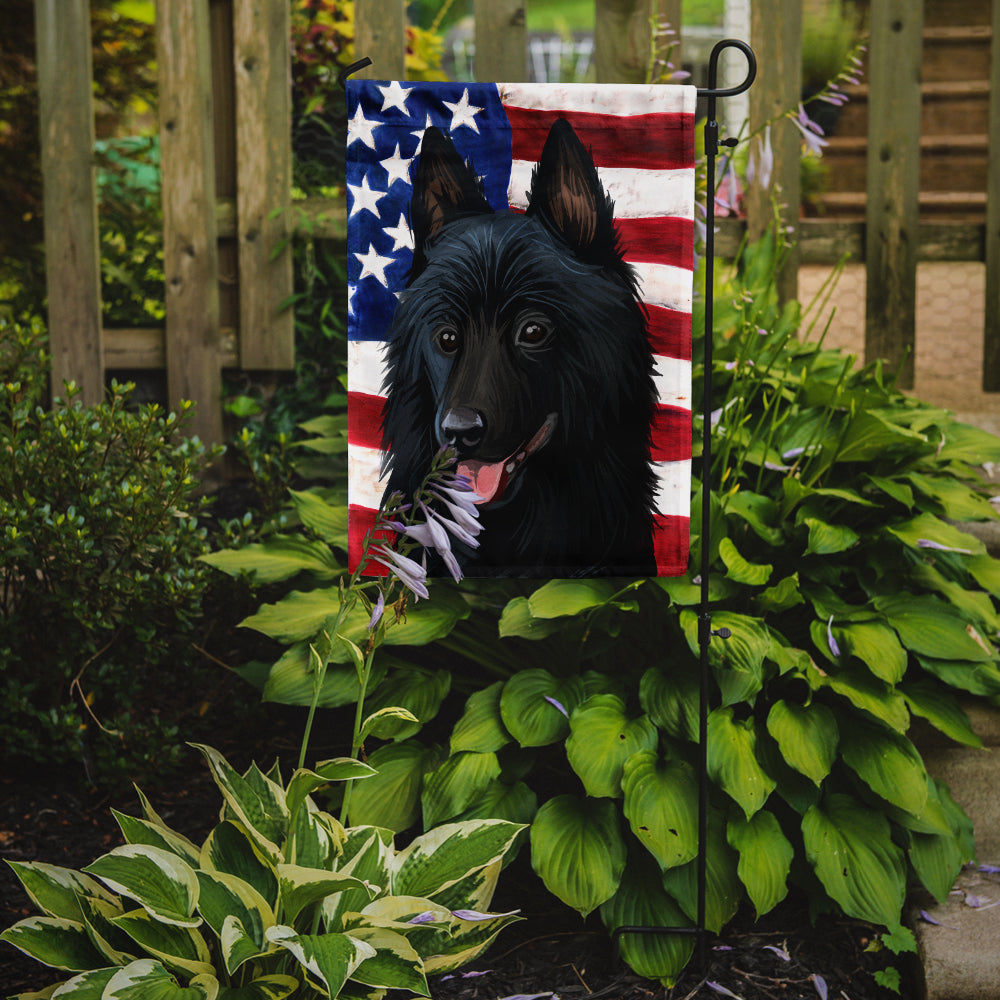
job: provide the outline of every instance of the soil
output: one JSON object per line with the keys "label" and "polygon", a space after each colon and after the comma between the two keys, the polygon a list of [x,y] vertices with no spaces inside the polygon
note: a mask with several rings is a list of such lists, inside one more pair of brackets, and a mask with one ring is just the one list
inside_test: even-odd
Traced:
{"label": "soil", "polygon": [[[617,957],[595,914],[585,922],[547,893],[523,856],[503,873],[493,907],[499,911],[519,908],[526,919],[502,932],[494,945],[469,968],[451,976],[430,978],[434,1000],[495,1000],[512,997],[636,1000],[686,1000],[732,996],[752,1000],[830,997],[839,1000],[886,1000],[893,995],[875,984],[874,973],[892,964],[903,974],[901,996],[917,996],[911,969],[884,951],[866,950],[874,939],[873,928],[855,921],[825,917],[811,926],[803,900],[788,900],[757,924],[749,913],[740,913],[720,937],[706,937],[703,970],[695,959],[672,990],[634,975]],[[140,811],[134,793],[103,794],[63,775],[0,777],[0,859],[36,860],[78,869],[123,841],[110,808],[137,815]],[[168,824],[198,841],[213,825],[221,801],[206,769],[192,751],[192,766],[148,793],[154,806]],[[40,989],[62,978],[6,944],[0,944],[0,995]],[[10,869],[0,865],[0,927],[5,927],[35,912]],[[293,748],[293,721],[279,712],[253,734],[257,746]],[[216,744],[236,765],[249,761],[254,746],[246,732],[237,739],[219,739]]]}

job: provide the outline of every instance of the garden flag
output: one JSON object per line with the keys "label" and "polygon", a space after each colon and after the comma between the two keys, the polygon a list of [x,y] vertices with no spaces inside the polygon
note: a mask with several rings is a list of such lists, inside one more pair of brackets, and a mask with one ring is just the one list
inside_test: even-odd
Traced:
{"label": "garden flag", "polygon": [[479,546],[455,546],[465,575],[539,577],[678,575],[687,571],[691,448],[691,318],[694,216],[694,88],[674,86],[418,83],[350,80],[347,86],[349,493],[349,545],[352,570],[382,502],[397,489],[409,497],[419,487],[440,447],[451,445],[480,515]]}

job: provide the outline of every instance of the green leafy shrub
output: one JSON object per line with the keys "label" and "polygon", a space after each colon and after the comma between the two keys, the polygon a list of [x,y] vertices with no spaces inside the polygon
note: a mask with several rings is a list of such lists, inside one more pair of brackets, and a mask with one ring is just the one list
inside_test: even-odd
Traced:
{"label": "green leafy shrub", "polygon": [[[713,628],[731,630],[709,647],[707,927],[718,932],[744,902],[763,915],[796,887],[807,894],[815,913],[832,909],[888,928],[896,940],[908,939],[899,919],[908,883],[920,883],[942,900],[974,849],[969,821],[943,785],[929,777],[908,733],[913,717],[923,718],[961,745],[979,745],[957,696],[999,696],[1000,562],[952,522],[995,518],[975,466],[1000,459],[1000,441],[896,390],[878,362],[856,369],[851,358],[798,335],[805,323],[798,303],[779,308],[773,280],[783,250],[768,239],[749,247],[717,288],[712,426],[710,594]],[[433,601],[417,605],[391,641],[394,657],[369,688],[368,704],[402,706],[418,719],[377,734],[385,742],[368,752],[379,774],[358,787],[350,801],[351,819],[397,829],[489,816],[530,823],[532,863],[551,892],[584,915],[597,909],[609,929],[636,924],[687,925],[696,919],[700,557],[704,537],[696,461],[691,570],[686,577],[635,581],[584,580],[464,584],[460,593],[440,580]],[[262,581],[287,580],[288,594],[244,622],[289,646],[279,662],[252,671],[266,698],[305,705],[313,691],[307,648],[336,599],[346,513],[333,492],[292,495],[303,527],[226,556],[229,572],[256,571]],[[670,983],[691,956],[690,937],[624,936],[622,953],[637,972]],[[450,691],[472,692],[446,738],[447,750],[419,737]],[[329,705],[350,704],[358,687],[347,657],[327,674],[321,698]],[[695,457],[700,452],[702,362],[695,341]],[[342,429],[327,427],[332,447]]]}
{"label": "green leafy shrub", "polygon": [[160,996],[228,1000],[295,997],[383,997],[388,988],[429,996],[426,974],[453,970],[478,956],[517,914],[487,912],[502,862],[522,828],[500,820],[448,824],[413,840],[404,850],[394,847],[391,831],[371,826],[345,827],[315,804],[311,794],[331,782],[370,779],[372,768],[352,758],[339,758],[296,770],[285,786],[276,766],[265,774],[254,764],[241,776],[216,750],[201,746],[225,803],[220,820],[200,847],[166,825],[140,793],[143,819],[115,813],[126,842],[79,872],[46,864],[13,862],[11,866],[42,915],[26,918],[3,932],[1,938],[50,967],[77,974],[59,987],[59,996],[119,998]]}
{"label": "green leafy shrub", "polygon": [[[165,684],[191,664],[187,638],[196,626],[208,575],[197,557],[207,550],[206,533],[197,520],[206,502],[193,499],[208,456],[205,447],[185,434],[187,406],[177,415],[152,406],[130,409],[130,386],[113,385],[105,403],[83,407],[75,387],[67,385],[67,398],[44,410],[46,357],[41,352],[41,324],[8,324],[0,319],[0,453],[0,670],[3,676],[0,733],[5,759],[64,763],[82,758],[92,767],[109,773],[149,755],[176,753],[176,733],[168,719],[155,711],[153,676]],[[137,698],[142,691],[147,695],[140,719]]]}

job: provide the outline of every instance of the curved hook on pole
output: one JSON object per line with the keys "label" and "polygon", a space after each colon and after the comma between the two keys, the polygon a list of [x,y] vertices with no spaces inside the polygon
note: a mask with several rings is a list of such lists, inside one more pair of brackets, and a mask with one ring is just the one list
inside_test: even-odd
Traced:
{"label": "curved hook on pole", "polygon": [[[723,39],[715,44],[710,55],[708,69],[708,88],[700,88],[697,95],[712,98],[735,96],[748,90],[755,80],[757,69],[756,57],[749,44],[739,39]],[[748,66],[747,75],[743,82],[734,87],[717,89],[718,62],[722,52],[728,48],[736,48],[743,52],[747,60]]]}
{"label": "curved hook on pole", "polygon": [[337,78],[337,82],[341,89],[346,89],[346,82],[348,77],[372,64],[372,60],[367,56],[342,68],[338,74]]}

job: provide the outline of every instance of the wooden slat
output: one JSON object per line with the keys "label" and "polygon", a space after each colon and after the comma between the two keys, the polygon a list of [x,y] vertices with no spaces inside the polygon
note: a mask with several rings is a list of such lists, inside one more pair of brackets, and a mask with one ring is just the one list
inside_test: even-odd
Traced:
{"label": "wooden slat", "polygon": [[923,4],[907,0],[872,0],[870,14],[868,149],[867,167],[866,258],[867,270],[865,360],[885,359],[892,370],[900,369],[900,388],[913,387],[915,359],[916,283],[921,96],[920,86]]}
{"label": "wooden slat", "polygon": [[206,442],[220,443],[223,435],[220,384],[218,263],[215,205],[214,151],[208,7],[206,0],[160,0],[157,6],[157,57],[159,73],[160,126],[166,291],[166,354],[169,403],[188,398],[197,404],[191,431]]}
{"label": "wooden slat", "polygon": [[500,81],[509,82],[523,82],[527,77],[525,0],[474,0],[475,52],[474,72],[476,80],[482,82]]}
{"label": "wooden slat", "polygon": [[[162,370],[166,364],[165,333],[164,328],[110,328],[102,330],[102,338],[106,369],[110,371],[119,370]],[[223,367],[236,367],[239,363],[235,328],[221,327],[220,332],[220,357]]]}
{"label": "wooden slat", "polygon": [[400,80],[405,79],[405,0],[359,0],[355,4],[355,53],[357,59],[367,56],[372,60],[372,65],[354,74],[357,78]]}
{"label": "wooden slat", "polygon": [[[781,226],[793,229],[792,238],[797,237],[800,184],[799,164],[802,140],[801,135],[793,123],[779,116],[799,103],[801,90],[802,5],[800,0],[760,0],[751,6],[751,42],[761,71],[749,92],[750,130],[754,133],[775,118],[770,132],[775,164],[768,187],[763,188],[758,177],[748,191],[746,201],[751,239],[758,239],[767,231],[774,218],[774,202],[781,206]],[[785,301],[797,298],[798,244],[794,243],[788,252],[784,265],[776,278],[780,300]]]}
{"label": "wooden slat", "polygon": [[291,146],[290,8],[287,0],[247,0],[234,4],[233,31],[236,92],[237,210],[240,303],[239,324],[240,365],[245,369],[293,369],[295,364],[293,314],[284,304],[294,289],[288,211],[291,200],[292,153]]}
{"label": "wooden slat", "polygon": [[983,390],[991,392],[1000,391],[1000,0],[994,0],[992,14],[991,69],[991,92],[989,114],[989,137],[985,258],[986,262],[985,318],[983,365]]}
{"label": "wooden slat", "polygon": [[75,381],[81,390],[80,399],[86,404],[98,403],[103,397],[103,363],[100,332],[101,316],[99,256],[94,159],[91,42],[88,0],[35,0],[42,167],[44,186],[44,221],[50,351],[52,355],[51,382],[54,395],[63,395],[63,381]]}
{"label": "wooden slat", "polygon": [[597,83],[643,83],[647,81],[649,68],[651,0],[595,0],[595,42],[594,59]]}
{"label": "wooden slat", "polygon": [[[683,53],[682,34],[682,0],[654,0],[656,7],[656,15],[661,22],[668,26],[675,34],[668,37],[669,58],[674,70],[679,72],[682,68]],[[673,45],[669,46],[672,39]]]}

